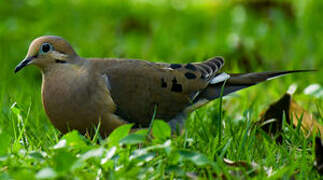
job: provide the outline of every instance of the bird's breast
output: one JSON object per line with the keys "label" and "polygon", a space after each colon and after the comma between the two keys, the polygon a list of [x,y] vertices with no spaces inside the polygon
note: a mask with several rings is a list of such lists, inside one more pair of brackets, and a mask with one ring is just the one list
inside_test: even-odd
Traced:
{"label": "bird's breast", "polygon": [[89,75],[84,73],[68,73],[62,74],[58,72],[56,75],[51,74],[47,75],[43,75],[42,92],[42,97],[43,105],[47,114],[54,126],[63,132],[65,132],[69,129],[76,129],[83,131],[87,128],[91,128],[93,124],[95,124],[105,110],[104,96],[107,96],[104,90],[100,91],[100,86],[96,83],[89,80]]}

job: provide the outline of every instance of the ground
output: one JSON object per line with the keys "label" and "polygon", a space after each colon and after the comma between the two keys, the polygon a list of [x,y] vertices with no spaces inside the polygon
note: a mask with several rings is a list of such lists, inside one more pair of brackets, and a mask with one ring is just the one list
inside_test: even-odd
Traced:
{"label": "ground", "polygon": [[[81,179],[108,178],[174,179],[249,178],[275,178],[319,179],[320,176],[314,167],[314,136],[307,137],[300,131],[285,123],[282,132],[283,140],[280,145],[254,125],[262,111],[283,95],[293,83],[299,87],[292,98],[316,118],[322,124],[322,102],[323,33],[322,12],[323,4],[321,0],[271,1],[230,1],[164,0],[96,1],[76,0],[67,2],[63,0],[37,1],[21,1],[14,0],[0,2],[0,148],[0,179],[46,178]],[[43,109],[40,96],[41,74],[36,68],[27,68],[17,74],[13,73],[15,67],[25,56],[30,42],[35,38],[42,35],[58,35],[67,39],[81,57],[111,57],[145,59],[156,62],[184,63],[204,60],[213,56],[223,56],[226,60],[224,72],[242,72],[305,69],[317,69],[322,71],[291,75],[270,81],[228,96],[221,101],[217,100],[190,114],[186,122],[185,133],[177,136],[170,136],[169,127],[161,121],[155,119],[152,129],[153,138],[147,137],[143,131],[127,136],[131,125],[122,126],[105,140],[97,136],[92,138],[81,136],[75,131],[65,135],[61,134],[51,125]],[[304,88],[318,83],[319,89],[313,93],[304,93]],[[235,161],[231,165],[227,160]]]}

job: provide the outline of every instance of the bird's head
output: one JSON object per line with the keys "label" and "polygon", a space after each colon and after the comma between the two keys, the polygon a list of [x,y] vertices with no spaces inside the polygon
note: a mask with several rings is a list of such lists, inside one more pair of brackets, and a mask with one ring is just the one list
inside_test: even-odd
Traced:
{"label": "bird's head", "polygon": [[75,63],[74,61],[76,61],[78,56],[77,55],[70,44],[67,41],[60,37],[56,36],[42,36],[32,41],[32,43],[30,44],[28,52],[24,60],[23,60],[17,65],[15,69],[15,73],[19,71],[26,66],[32,64],[38,66],[41,70],[45,70],[48,67],[54,65],[60,64]]}

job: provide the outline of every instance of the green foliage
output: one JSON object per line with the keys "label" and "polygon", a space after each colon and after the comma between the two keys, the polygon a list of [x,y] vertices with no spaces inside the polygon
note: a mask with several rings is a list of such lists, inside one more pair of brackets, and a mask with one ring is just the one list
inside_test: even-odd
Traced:
{"label": "green foliage", "polygon": [[[242,179],[251,178],[262,179],[269,176],[274,179],[289,179],[294,176],[299,179],[318,179],[319,175],[313,168],[314,150],[311,146],[315,140],[304,136],[300,128],[296,129],[284,122],[283,133],[284,141],[279,145],[263,132],[252,126],[263,109],[283,94],[293,82],[299,87],[294,98],[322,123],[322,92],[323,74],[323,31],[322,14],[323,2],[319,0],[271,1],[265,5],[257,1],[202,1],[159,0],[153,1],[143,0],[77,1],[51,0],[45,1],[33,0],[27,1],[7,0],[0,3],[0,179],[61,179],[92,179],[96,178],[109,179],[177,179],[197,178],[208,179],[224,177]],[[151,61],[181,63],[203,60],[219,54],[226,59],[225,72],[263,71],[293,69],[317,69],[322,70],[314,73],[295,74],[265,83],[224,98],[221,107],[217,100],[191,114],[187,120],[184,133],[176,136],[171,134],[168,124],[159,120],[154,120],[151,133],[153,139],[147,138],[147,130],[140,130],[133,134],[129,134],[132,124],[125,125],[115,129],[105,141],[100,137],[89,140],[75,131],[62,135],[49,122],[42,107],[40,95],[41,75],[36,68],[27,68],[15,75],[12,70],[25,57],[29,43],[36,37],[49,34],[58,35],[63,37],[71,43],[79,55],[85,57],[113,57],[147,59]],[[223,161],[223,157],[235,161],[242,160],[249,164],[257,163],[259,165],[246,168],[228,166]]]}
{"label": "green foliage", "polygon": [[188,160],[195,164],[195,165],[200,166],[204,166],[208,164],[212,164],[210,162],[205,155],[195,152],[185,151],[179,151],[180,157],[184,160]]}
{"label": "green foliage", "polygon": [[154,137],[154,138],[162,140],[164,140],[168,139],[171,135],[171,129],[169,125],[165,121],[159,120],[154,120],[153,128],[152,129],[152,133]]}
{"label": "green foliage", "polygon": [[134,124],[126,124],[128,125],[121,126],[117,128],[111,133],[107,139],[107,144],[109,144],[109,146],[114,146],[118,144],[120,140],[124,138],[129,134],[130,130],[133,125]]}
{"label": "green foliage", "polygon": [[121,139],[119,143],[129,145],[139,144],[144,142],[145,138],[145,136],[141,134],[131,134],[125,137],[126,138]]}

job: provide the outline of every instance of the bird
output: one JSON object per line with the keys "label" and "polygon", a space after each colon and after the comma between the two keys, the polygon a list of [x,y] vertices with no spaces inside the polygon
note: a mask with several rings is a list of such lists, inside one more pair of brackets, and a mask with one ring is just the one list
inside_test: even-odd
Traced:
{"label": "bird", "polygon": [[188,114],[211,101],[215,99],[285,74],[310,71],[311,70],[300,70],[265,72],[241,73],[226,73],[220,71],[224,64],[224,58],[219,56],[214,57],[201,62],[182,64],[155,63],[144,60],[111,58],[81,58],[66,40],[58,36],[42,36],[33,40],[30,45],[26,57],[15,67],[15,74],[26,66],[33,65],[40,69],[42,76],[41,94],[43,106],[48,117],[52,123],[60,132],[65,133],[75,129],[84,135],[100,123],[100,134],[106,138],[113,130],[122,125],[130,123],[134,124],[133,128],[148,128],[154,116],[168,122],[173,132],[176,128],[182,128]]}

